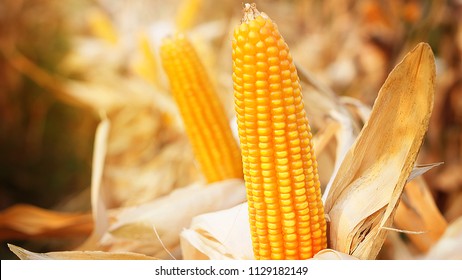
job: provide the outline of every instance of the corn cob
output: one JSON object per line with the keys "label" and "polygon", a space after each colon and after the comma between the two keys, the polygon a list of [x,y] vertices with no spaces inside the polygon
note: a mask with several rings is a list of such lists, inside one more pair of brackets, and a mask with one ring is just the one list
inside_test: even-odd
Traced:
{"label": "corn cob", "polygon": [[150,82],[156,87],[159,85],[157,64],[158,64],[157,60],[150,43],[148,36],[144,33],[140,35],[138,43],[138,49],[142,56],[141,60],[134,65],[134,69],[141,77]]}
{"label": "corn cob", "polygon": [[238,145],[233,136],[223,107],[194,48],[184,35],[179,34],[163,40],[160,52],[163,66],[169,79],[173,96],[180,110],[184,124],[196,158],[204,175],[209,183],[229,178],[242,178],[242,161]]}
{"label": "corn cob", "polygon": [[316,161],[311,142],[312,136],[305,112],[298,75],[287,45],[281,36],[276,26],[268,16],[256,10],[255,5],[244,4],[244,16],[240,25],[234,29],[233,46],[233,73],[235,104],[243,160],[244,176],[247,192],[250,226],[255,259],[308,259],[327,246],[326,228]]}

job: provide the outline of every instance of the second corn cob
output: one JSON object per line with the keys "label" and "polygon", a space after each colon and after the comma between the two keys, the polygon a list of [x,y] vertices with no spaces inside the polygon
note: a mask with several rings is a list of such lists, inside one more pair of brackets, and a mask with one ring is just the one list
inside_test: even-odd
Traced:
{"label": "second corn cob", "polygon": [[185,127],[197,160],[204,175],[209,183],[231,178],[242,178],[242,162],[238,145],[234,139],[225,112],[211,83],[205,69],[192,45],[184,35],[180,34],[165,39],[161,47],[161,57],[163,66],[168,76],[173,96],[180,110]]}
{"label": "second corn cob", "polygon": [[243,21],[235,28],[233,40],[233,73],[235,104],[243,160],[244,176],[247,192],[250,225],[254,254],[257,259],[308,259],[327,246],[326,228],[316,161],[311,142],[311,133],[304,109],[299,79],[287,45],[281,36],[275,24],[264,14],[257,11],[254,5],[245,4]]}

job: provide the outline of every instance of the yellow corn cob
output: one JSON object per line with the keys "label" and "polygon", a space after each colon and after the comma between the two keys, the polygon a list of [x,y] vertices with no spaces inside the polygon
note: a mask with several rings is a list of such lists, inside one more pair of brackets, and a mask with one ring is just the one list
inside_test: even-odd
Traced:
{"label": "yellow corn cob", "polygon": [[138,59],[133,66],[133,70],[139,75],[143,78],[151,83],[156,87],[159,85],[157,63],[158,64],[157,60],[153,51],[153,49],[150,44],[149,39],[146,34],[142,33],[139,38],[138,45],[139,52],[141,53],[141,58],[138,62]]}
{"label": "yellow corn cob", "polygon": [[243,160],[244,176],[246,186],[253,248],[256,259],[308,259],[327,246],[326,227],[315,155],[312,148],[310,128],[305,114],[298,75],[287,45],[281,36],[275,24],[264,14],[257,11],[254,5],[245,4],[244,16],[240,25],[234,29],[233,48],[233,73],[235,104]]}
{"label": "yellow corn cob", "polygon": [[229,178],[242,178],[242,161],[238,145],[233,136],[225,112],[211,83],[206,71],[193,47],[184,35],[179,34],[171,38],[166,38],[162,43],[160,52],[163,66],[168,76],[173,96],[180,110],[188,136],[192,145],[195,155],[204,175],[209,183]]}

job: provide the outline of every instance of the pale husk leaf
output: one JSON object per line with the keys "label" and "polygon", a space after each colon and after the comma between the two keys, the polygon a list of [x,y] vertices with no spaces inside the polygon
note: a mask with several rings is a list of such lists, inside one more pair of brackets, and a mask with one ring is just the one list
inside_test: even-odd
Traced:
{"label": "pale husk leaf", "polygon": [[419,177],[406,184],[401,202],[397,208],[394,223],[397,228],[409,231],[422,232],[418,234],[407,234],[407,236],[415,247],[422,252],[428,251],[440,238],[447,228],[447,222],[439,210],[423,178]]}
{"label": "pale husk leaf", "polygon": [[353,116],[347,107],[331,89],[318,80],[310,72],[297,64],[297,70],[302,86],[306,112],[311,126],[315,129],[319,129],[314,138],[314,150],[317,157],[319,169],[319,176],[322,186],[326,186],[326,194],[331,186],[331,180],[336,173],[344,157],[348,150],[353,144],[361,128],[361,124]]}
{"label": "pale husk leaf", "polygon": [[318,260],[360,260],[357,258],[352,256],[335,250],[329,249],[325,249],[320,251],[311,259]]}
{"label": "pale husk leaf", "polygon": [[340,99],[344,105],[348,108],[349,108],[350,112],[357,117],[358,121],[364,124],[369,119],[371,111],[371,108],[367,105],[363,103],[359,100],[355,98],[348,96],[341,96]]}
{"label": "pale husk leaf", "polygon": [[[243,203],[232,208],[212,213],[209,213],[195,217],[191,223],[191,227],[182,231],[181,236],[181,247],[184,259],[195,260],[193,259],[229,260],[233,259],[242,260],[254,259],[248,220],[248,207],[247,203]],[[313,258],[316,260],[359,260],[357,258],[335,250],[330,249],[326,249],[317,253]]]}
{"label": "pale husk leaf", "polygon": [[94,235],[100,236],[105,231],[108,226],[108,218],[106,206],[102,194],[101,183],[103,175],[104,165],[110,128],[110,121],[104,116],[97,128],[95,138],[95,146],[92,165],[91,192],[91,200],[93,216],[95,223]]}
{"label": "pale husk leaf", "polygon": [[243,181],[239,179],[231,179],[207,185],[197,183],[174,191],[168,195],[157,199],[151,202],[136,206],[123,209],[116,218],[116,222],[111,225],[106,233],[100,241],[100,245],[108,251],[116,251],[125,250],[142,253],[161,258],[168,258],[170,251],[176,258],[182,256],[179,250],[180,234],[181,230],[189,226],[193,217],[204,213],[213,212],[232,207],[245,201],[245,189]]}
{"label": "pale husk leaf", "polygon": [[330,218],[330,248],[352,255],[361,259],[375,259],[386,237],[386,231],[381,228],[391,226],[394,213],[405,184],[413,167],[425,133],[427,129],[433,105],[435,70],[434,58],[430,48],[426,43],[421,43],[400,62],[386,80],[379,93],[371,113],[370,118],[346,156],[334,180],[326,201],[326,212]]}
{"label": "pale husk leaf", "polygon": [[92,162],[91,193],[91,202],[94,227],[92,233],[80,247],[80,248],[84,250],[92,247],[95,242],[102,236],[109,226],[109,219],[105,202],[102,192],[101,182],[103,176],[104,164],[107,152],[107,140],[109,136],[110,126],[111,123],[104,113],[101,114],[102,119],[98,125],[96,130],[94,144],[94,150]]}
{"label": "pale husk leaf", "polygon": [[232,208],[212,213],[208,213],[194,218],[189,228],[182,231],[181,236],[181,247],[184,259],[212,259],[217,260],[222,259],[254,259],[248,220],[248,214],[247,203],[243,203]]}
{"label": "pale husk leaf", "polygon": [[91,251],[62,251],[58,252],[38,253],[32,252],[24,249],[20,247],[8,244],[8,246],[12,252],[18,256],[22,260],[157,260],[155,258],[141,254],[126,252],[113,252]]}
{"label": "pale husk leaf", "polygon": [[439,163],[424,164],[420,164],[415,166],[411,172],[407,181],[408,182],[421,175],[425,173],[435,167],[439,166],[443,164],[443,162],[437,162]]}

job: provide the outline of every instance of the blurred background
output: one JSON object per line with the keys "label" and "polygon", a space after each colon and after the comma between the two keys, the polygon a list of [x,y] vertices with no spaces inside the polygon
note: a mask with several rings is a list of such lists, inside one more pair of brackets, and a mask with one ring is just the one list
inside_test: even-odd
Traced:
{"label": "blurred background", "polygon": [[[158,47],[163,37],[176,31],[188,32],[198,48],[231,118],[233,114],[231,67],[231,31],[241,18],[242,1],[182,0],[165,1],[155,0],[128,1],[94,0],[0,0],[0,212],[20,203],[68,213],[86,213],[90,211],[90,189],[95,132],[98,124],[104,117],[112,120],[107,160],[108,168],[104,182],[115,188],[112,200],[113,206],[132,205],[147,200],[194,181],[199,176],[191,155],[158,58]],[[435,104],[429,129],[419,159],[421,163],[444,162],[441,166],[425,174],[425,179],[440,211],[448,222],[462,215],[462,0],[327,1],[307,0],[261,0],[256,2],[259,10],[269,15],[278,25],[298,64],[339,95],[353,97],[372,107],[378,91],[389,73],[400,59],[419,42],[429,43],[436,57],[437,77]],[[10,242],[40,251],[69,249],[83,239],[89,230],[72,235],[24,237],[10,230],[1,236],[0,259],[17,259],[5,245]],[[160,181],[169,188],[145,191]]]}

